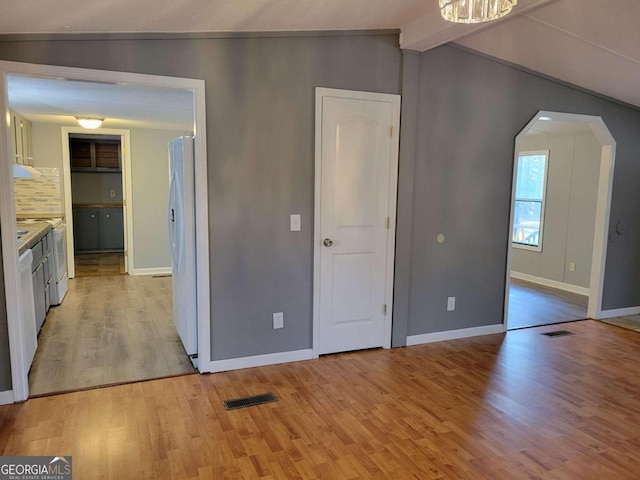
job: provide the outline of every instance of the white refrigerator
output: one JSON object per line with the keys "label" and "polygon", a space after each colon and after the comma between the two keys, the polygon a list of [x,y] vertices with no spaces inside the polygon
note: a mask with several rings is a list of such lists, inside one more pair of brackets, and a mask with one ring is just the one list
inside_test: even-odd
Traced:
{"label": "white refrigerator", "polygon": [[169,170],[170,178],[168,204],[168,217],[169,237],[172,262],[173,297],[173,314],[174,322],[187,354],[191,357],[192,361],[197,365],[197,321],[195,215],[194,137],[184,136],[172,140],[169,144]]}

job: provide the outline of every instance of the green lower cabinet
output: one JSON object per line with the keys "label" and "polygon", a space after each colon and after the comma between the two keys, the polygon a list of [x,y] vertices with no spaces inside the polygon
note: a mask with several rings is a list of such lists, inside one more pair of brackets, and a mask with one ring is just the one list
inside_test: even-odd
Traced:
{"label": "green lower cabinet", "polygon": [[107,250],[124,250],[124,236],[123,213],[122,208],[100,208],[98,214],[99,236],[99,241],[100,249]]}
{"label": "green lower cabinet", "polygon": [[74,222],[73,230],[74,236],[75,252],[112,251],[120,251],[124,250],[124,235],[123,212],[122,207],[99,207],[91,208],[84,207],[80,208],[75,208],[73,212]]}
{"label": "green lower cabinet", "polygon": [[73,210],[73,225],[74,247],[74,251],[94,251],[99,250],[100,246],[99,238],[98,215],[95,208],[79,208]]}

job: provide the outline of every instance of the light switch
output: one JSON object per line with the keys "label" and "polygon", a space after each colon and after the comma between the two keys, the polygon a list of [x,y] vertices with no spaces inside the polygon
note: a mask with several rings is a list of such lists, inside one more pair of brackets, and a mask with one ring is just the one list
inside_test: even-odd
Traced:
{"label": "light switch", "polygon": [[299,214],[292,214],[290,217],[290,231],[301,231],[301,215]]}

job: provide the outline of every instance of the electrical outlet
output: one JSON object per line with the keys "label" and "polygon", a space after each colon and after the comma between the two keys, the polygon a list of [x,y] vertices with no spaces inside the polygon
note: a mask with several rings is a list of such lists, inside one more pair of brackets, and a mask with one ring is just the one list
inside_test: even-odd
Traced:
{"label": "electrical outlet", "polygon": [[455,304],[456,298],[454,297],[448,297],[447,302],[447,311],[454,311],[455,309]]}
{"label": "electrical outlet", "polygon": [[278,312],[273,314],[273,329],[279,329],[283,328],[283,312]]}
{"label": "electrical outlet", "polygon": [[116,192],[115,189],[111,189],[113,190],[110,190],[110,197],[114,198],[116,196]]}
{"label": "electrical outlet", "polygon": [[575,262],[571,262],[569,265],[569,269],[571,272],[575,272],[576,268],[576,266]]}

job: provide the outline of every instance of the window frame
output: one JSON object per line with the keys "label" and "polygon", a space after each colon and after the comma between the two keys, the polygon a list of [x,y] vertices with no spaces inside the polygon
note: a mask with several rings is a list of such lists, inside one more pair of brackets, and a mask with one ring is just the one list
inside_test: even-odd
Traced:
{"label": "window frame", "polygon": [[515,207],[517,202],[538,202],[538,200],[519,198],[517,192],[517,186],[518,170],[520,167],[520,157],[531,156],[538,156],[545,155],[544,175],[542,189],[541,211],[540,215],[539,234],[539,241],[537,246],[515,242],[513,239],[513,229],[511,233],[511,243],[513,248],[537,252],[542,252],[543,247],[545,215],[546,207],[549,164],[550,157],[548,148],[547,150],[528,150],[519,152],[516,161],[516,167],[513,197],[514,221],[515,223]]}

